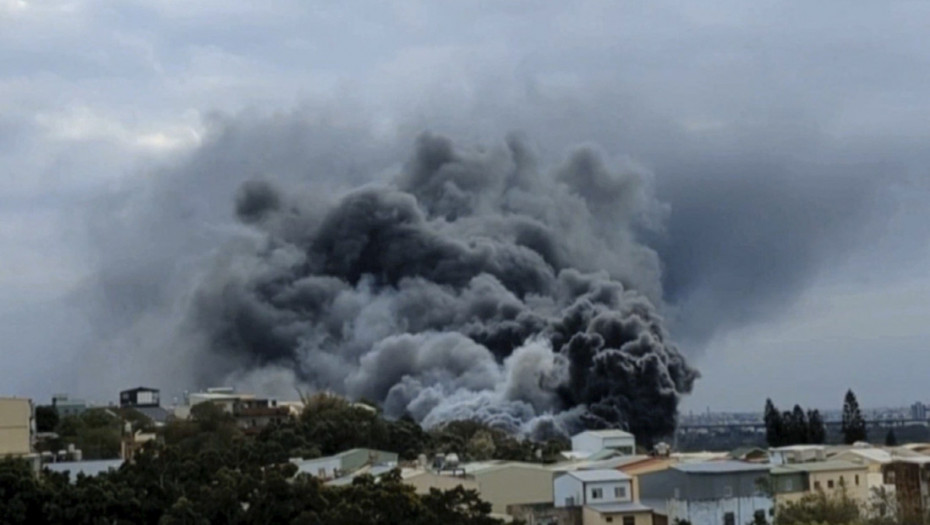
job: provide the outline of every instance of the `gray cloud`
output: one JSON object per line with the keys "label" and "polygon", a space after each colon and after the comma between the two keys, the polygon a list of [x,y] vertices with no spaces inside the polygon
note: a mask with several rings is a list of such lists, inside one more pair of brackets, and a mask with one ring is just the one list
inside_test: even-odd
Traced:
{"label": "gray cloud", "polygon": [[[925,259],[926,127],[927,49],[923,46],[927,6],[902,2],[890,10],[828,2],[816,5],[714,3],[695,8],[664,2],[541,4],[416,3],[362,9],[350,3],[318,11],[287,1],[260,8],[234,2],[193,6],[131,2],[0,3],[11,24],[0,35],[0,54],[10,65],[0,77],[0,158],[13,175],[0,181],[0,247],[12,263],[0,268],[5,302],[0,308],[4,339],[53,362],[77,363],[80,374],[54,373],[24,355],[3,379],[15,390],[40,395],[65,388],[100,397],[134,381],[184,388],[205,378],[187,372],[216,366],[247,384],[270,385],[262,377],[231,370],[199,351],[208,343],[190,335],[197,290],[217,275],[251,276],[257,269],[239,254],[266,251],[277,269],[305,255],[287,247],[307,242],[336,201],[355,187],[418,173],[409,147],[424,128],[453,137],[458,145],[491,147],[512,130],[521,131],[535,165],[526,172],[575,172],[575,188],[603,220],[593,232],[607,244],[595,250],[576,231],[555,243],[538,223],[574,225],[573,211],[520,200],[519,176],[509,195],[538,221],[496,219],[494,238],[507,237],[556,268],[573,258],[638,290],[660,310],[686,354],[713,361],[716,339],[747,324],[770,324],[823,279],[904,279]],[[464,167],[462,173],[439,173],[426,184],[401,187],[448,220],[496,206],[498,174]],[[243,182],[256,178],[280,188],[281,206],[249,226],[235,224],[235,198]],[[639,188],[615,187],[601,176],[618,170],[637,172]],[[611,205],[612,199],[640,191],[656,196],[648,206]],[[477,235],[490,228],[458,218],[459,228],[436,235]],[[271,348],[306,327],[291,319],[283,332],[269,334]],[[45,311],[65,333],[50,339],[38,313]],[[294,294],[341,286],[333,281],[295,286]],[[410,300],[410,319],[437,316]],[[495,263],[490,251],[473,250],[480,263]],[[461,405],[490,407],[494,396]],[[458,193],[443,189],[452,177],[461,185]],[[274,312],[250,311],[256,324]],[[618,246],[626,247],[620,261],[608,255]],[[268,231],[288,242],[269,244]],[[579,143],[595,153],[572,154]],[[423,408],[432,388],[421,386]],[[75,321],[76,310],[89,315],[86,322]],[[747,349],[743,366],[758,359]],[[386,334],[359,334],[368,342]]]}

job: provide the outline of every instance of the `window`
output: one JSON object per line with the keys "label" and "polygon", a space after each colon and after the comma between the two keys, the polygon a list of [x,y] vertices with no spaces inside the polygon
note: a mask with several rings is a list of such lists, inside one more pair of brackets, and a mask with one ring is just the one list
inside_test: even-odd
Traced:
{"label": "window", "polygon": [[733,493],[732,486],[726,485],[723,489],[723,496],[727,498],[732,497]]}
{"label": "window", "polygon": [[626,492],[626,487],[622,486],[617,486],[619,487],[614,487],[614,497],[618,499],[624,499],[627,497]]}
{"label": "window", "polygon": [[724,525],[735,525],[735,514],[732,512],[728,512],[724,514],[724,519],[723,521]]}
{"label": "window", "polygon": [[635,525],[635,517],[631,516],[627,516],[623,517],[623,525]]}
{"label": "window", "polygon": [[609,516],[605,518],[605,522],[610,523],[614,522],[613,521],[613,517]]}
{"label": "window", "polygon": [[603,489],[599,488],[593,488],[591,492],[591,498],[594,499],[602,499],[603,497]]}
{"label": "window", "polygon": [[858,486],[859,486],[860,482],[859,475],[857,475],[859,474],[855,475],[855,485]]}
{"label": "window", "polygon": [[567,497],[565,501],[567,507],[574,507],[575,505],[575,498],[573,497]]}
{"label": "window", "polygon": [[827,481],[827,487],[830,489],[834,488],[834,480],[831,479]]}
{"label": "window", "polygon": [[816,490],[821,490],[821,485],[819,481],[815,481],[814,484],[815,491]]}
{"label": "window", "polygon": [[680,499],[680,489],[676,487],[674,490],[673,495],[674,499]]}
{"label": "window", "polygon": [[788,492],[793,492],[794,490],[794,486],[793,479],[789,478],[785,480],[785,491]]}
{"label": "window", "polygon": [[757,523],[766,523],[766,515],[764,510],[756,510],[754,513],[754,522]]}

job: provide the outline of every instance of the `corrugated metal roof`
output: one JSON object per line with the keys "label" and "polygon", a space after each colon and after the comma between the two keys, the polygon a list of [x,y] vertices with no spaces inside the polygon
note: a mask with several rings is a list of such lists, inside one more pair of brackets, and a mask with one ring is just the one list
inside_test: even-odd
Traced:
{"label": "corrugated metal roof", "polygon": [[751,472],[755,471],[764,472],[769,470],[769,465],[765,464],[757,464],[728,460],[721,461],[712,461],[693,463],[683,463],[671,466],[671,468],[677,470],[688,473],[699,474],[731,473],[744,472]]}
{"label": "corrugated metal roof", "polygon": [[631,480],[632,478],[628,475],[618,470],[604,469],[600,469],[598,470],[582,470],[566,472],[564,475],[572,476],[584,482],[613,481],[618,481]]}
{"label": "corrugated metal roof", "polygon": [[864,465],[842,460],[832,460],[830,461],[823,461],[799,463],[793,463],[782,465],[782,467],[802,472],[817,472],[841,470],[863,470],[867,469]]}

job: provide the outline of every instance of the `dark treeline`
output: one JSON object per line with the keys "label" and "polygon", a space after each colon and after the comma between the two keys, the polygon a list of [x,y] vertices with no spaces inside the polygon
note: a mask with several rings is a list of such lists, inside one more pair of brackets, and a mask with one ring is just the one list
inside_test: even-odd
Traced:
{"label": "dark treeline", "polygon": [[766,427],[766,440],[770,446],[776,447],[799,444],[823,444],[826,440],[826,431],[822,417],[817,409],[806,411],[796,404],[791,411],[780,412],[770,399],[767,399],[764,412],[764,419]]}
{"label": "dark treeline", "polygon": [[0,462],[0,523],[151,524],[266,523],[323,524],[484,524],[501,523],[489,516],[490,507],[473,492],[460,489],[419,495],[401,482],[398,471],[377,480],[363,475],[347,486],[326,486],[313,476],[295,476],[296,468],[288,459],[332,454],[357,446],[398,452],[403,460],[435,452],[455,452],[468,459],[494,458],[531,461],[549,460],[567,444],[558,442],[536,443],[522,440],[476,422],[453,422],[427,432],[409,417],[394,421],[384,419],[375,410],[351,404],[340,398],[320,395],[309,398],[300,418],[265,428],[259,435],[243,435],[233,418],[209,402],[193,407],[191,420],[168,423],[159,439],[148,444],[132,459],[115,472],[69,480],[68,476],[47,471],[36,477],[26,462],[10,460]]}
{"label": "dark treeline", "polygon": [[[767,398],[764,411],[764,420],[766,428],[766,440],[770,446],[783,446],[799,444],[822,444],[826,442],[827,435],[823,420],[818,410],[809,410],[805,412],[798,404],[790,411],[780,412],[770,399]],[[867,434],[866,423],[861,413],[857,399],[852,391],[848,390],[844,398],[841,429],[843,443],[852,444],[858,441],[867,441]]]}

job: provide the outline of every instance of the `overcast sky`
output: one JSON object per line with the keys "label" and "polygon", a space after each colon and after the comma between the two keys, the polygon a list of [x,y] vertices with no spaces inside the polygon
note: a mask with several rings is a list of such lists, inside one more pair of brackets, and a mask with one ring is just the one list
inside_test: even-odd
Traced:
{"label": "overcast sky", "polygon": [[928,190],[930,98],[930,5],[927,1],[849,2],[708,1],[686,6],[674,1],[493,1],[391,2],[51,0],[0,0],[0,349],[0,394],[29,395],[43,401],[58,390],[102,401],[137,383],[178,386],[171,378],[184,364],[184,349],[159,348],[163,320],[187,278],[231,234],[233,193],[240,181],[260,174],[335,191],[379,178],[402,165],[415,135],[426,128],[472,145],[494,145],[515,131],[532,143],[544,163],[556,162],[577,144],[594,144],[618,165],[636,165],[652,179],[658,199],[668,206],[662,230],[647,235],[665,263],[665,312],[681,347],[702,374],[683,410],[760,409],[769,395],[780,405],[840,406],[845,389],[852,387],[865,407],[930,401],[925,385],[930,363],[930,272]]}

